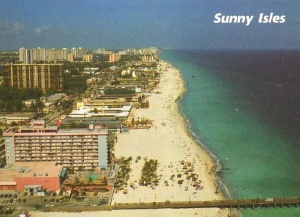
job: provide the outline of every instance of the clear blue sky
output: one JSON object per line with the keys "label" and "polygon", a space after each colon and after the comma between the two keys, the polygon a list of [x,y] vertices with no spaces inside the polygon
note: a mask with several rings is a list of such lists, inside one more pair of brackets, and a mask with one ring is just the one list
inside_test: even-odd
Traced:
{"label": "clear blue sky", "polygon": [[[139,48],[143,47],[156,46],[160,48],[192,48],[196,49],[231,48],[300,48],[300,0],[295,0],[0,0],[0,50],[11,49],[22,47],[34,48],[39,46],[48,48],[57,47],[67,47],[104,48],[119,49],[133,47]],[[251,25],[247,27],[243,24],[213,24],[215,13],[221,13],[225,15],[255,15]],[[285,15],[285,24],[257,24],[259,13],[271,14]]]}

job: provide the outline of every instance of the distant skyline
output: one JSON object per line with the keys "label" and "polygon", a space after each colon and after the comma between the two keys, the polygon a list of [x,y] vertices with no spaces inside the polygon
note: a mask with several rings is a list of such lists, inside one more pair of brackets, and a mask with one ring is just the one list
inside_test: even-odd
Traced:
{"label": "distant skyline", "polygon": [[[104,48],[111,49],[118,49],[152,47],[182,49],[229,49],[269,49],[300,48],[300,2],[292,0],[168,0],[125,0],[121,1],[111,0],[0,0],[0,50],[15,50],[21,47],[26,47],[30,48],[39,47],[51,48],[56,47],[82,47],[90,49]],[[229,24],[214,24],[214,17],[217,12],[223,15],[254,15],[251,25],[247,26],[241,23]],[[260,13],[285,16],[285,22],[280,24],[258,24],[257,20]]]}

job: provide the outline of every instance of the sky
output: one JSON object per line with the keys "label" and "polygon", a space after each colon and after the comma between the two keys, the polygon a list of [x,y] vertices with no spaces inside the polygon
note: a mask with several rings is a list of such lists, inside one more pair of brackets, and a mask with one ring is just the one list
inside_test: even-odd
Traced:
{"label": "sky", "polygon": [[[38,47],[53,48],[63,48],[82,47],[90,49],[96,49],[100,48],[117,49],[150,47],[182,49],[300,49],[300,0],[294,0],[0,0],[0,50],[13,50],[21,47],[32,48]],[[214,23],[215,16],[218,12],[224,15],[255,16],[249,27],[242,23],[221,24]],[[272,14],[285,17],[285,23],[258,23],[259,13],[266,15]]]}

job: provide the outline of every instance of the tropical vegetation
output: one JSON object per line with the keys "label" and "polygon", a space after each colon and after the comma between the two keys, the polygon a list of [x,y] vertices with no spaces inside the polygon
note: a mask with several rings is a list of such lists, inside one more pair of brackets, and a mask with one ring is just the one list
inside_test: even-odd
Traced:
{"label": "tropical vegetation", "polygon": [[157,160],[151,159],[147,160],[146,158],[145,161],[142,171],[142,174],[140,179],[139,182],[140,185],[149,186],[147,185],[154,186],[154,185],[157,186],[159,182],[159,180],[157,174],[157,169],[159,164]]}
{"label": "tropical vegetation", "polygon": [[117,174],[116,179],[116,181],[114,183],[114,187],[118,190],[123,190],[128,184],[129,177],[129,173],[130,173],[132,169],[131,170],[130,166],[132,159],[132,157],[126,158],[122,157],[120,160],[120,167]]}
{"label": "tropical vegetation", "polygon": [[9,112],[21,111],[21,110],[25,108],[25,106],[22,102],[29,99],[36,99],[36,103],[32,105],[32,107],[28,109],[35,111],[37,108],[42,106],[42,104],[39,100],[39,99],[42,95],[42,93],[39,89],[35,88],[29,88],[21,89],[19,88],[6,85],[0,85],[0,111]]}

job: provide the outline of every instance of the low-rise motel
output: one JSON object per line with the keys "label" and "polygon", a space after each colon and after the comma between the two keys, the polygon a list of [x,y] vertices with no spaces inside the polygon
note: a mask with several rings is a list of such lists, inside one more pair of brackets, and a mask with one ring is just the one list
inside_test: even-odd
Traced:
{"label": "low-rise motel", "polygon": [[66,169],[61,166],[57,166],[54,162],[45,162],[41,163],[31,162],[19,162],[5,169],[0,169],[1,174],[0,179],[0,191],[24,191],[30,193],[35,193],[43,190],[56,191],[60,189],[62,181],[66,178]]}

